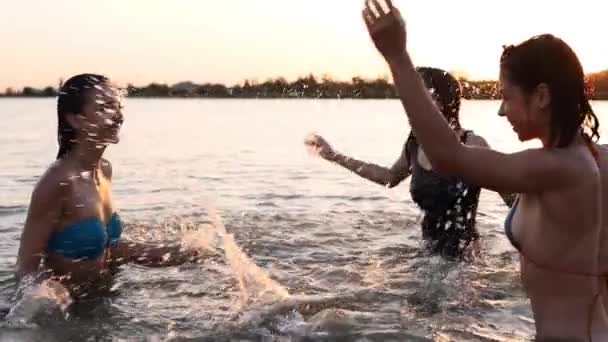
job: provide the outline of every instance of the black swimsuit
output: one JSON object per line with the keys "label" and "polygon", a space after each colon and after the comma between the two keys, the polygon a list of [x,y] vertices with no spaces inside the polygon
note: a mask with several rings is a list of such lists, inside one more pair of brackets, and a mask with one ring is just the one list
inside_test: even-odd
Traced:
{"label": "black swimsuit", "polygon": [[[455,177],[443,176],[423,168],[418,162],[418,145],[415,139],[409,139],[407,149],[412,170],[412,177],[410,185],[410,192],[413,200],[425,213],[422,225],[422,236],[429,244],[431,252],[436,253],[448,258],[460,258],[468,245],[480,237],[475,227],[477,208],[481,189],[477,186],[470,185]],[[465,144],[469,131],[465,131],[460,141]]]}

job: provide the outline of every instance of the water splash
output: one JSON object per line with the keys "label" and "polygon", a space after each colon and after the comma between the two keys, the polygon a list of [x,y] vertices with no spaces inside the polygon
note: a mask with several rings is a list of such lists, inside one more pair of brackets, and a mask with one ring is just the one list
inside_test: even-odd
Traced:
{"label": "water splash", "polygon": [[375,256],[371,256],[368,261],[368,265],[364,269],[363,277],[363,282],[368,285],[369,288],[380,288],[384,286],[386,280],[386,276],[385,271],[382,264],[382,260]]}
{"label": "water splash", "polygon": [[56,312],[57,308],[65,316],[67,316],[67,308],[71,305],[72,301],[69,292],[60,282],[52,280],[45,280],[38,284],[31,280],[24,279],[17,293],[20,298],[11,308],[5,319],[12,324],[27,324],[33,321],[38,314],[45,313]]}
{"label": "water splash", "polygon": [[233,235],[227,232],[220,215],[218,211],[210,207],[208,211],[210,220],[213,224],[213,228],[222,240],[225,256],[238,283],[240,292],[239,300],[241,308],[256,303],[271,303],[283,300],[290,296],[286,288],[271,278],[267,272],[256,265],[241,249],[236,242]]}

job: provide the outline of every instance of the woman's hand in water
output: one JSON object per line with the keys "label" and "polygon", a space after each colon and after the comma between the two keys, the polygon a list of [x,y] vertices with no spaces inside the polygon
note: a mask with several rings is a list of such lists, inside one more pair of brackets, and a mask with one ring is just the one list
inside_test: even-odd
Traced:
{"label": "woman's hand in water", "polygon": [[337,154],[326,140],[322,137],[316,134],[310,134],[305,140],[305,145],[314,153],[318,155],[327,160],[331,161],[335,160]]}
{"label": "woman's hand in water", "polygon": [[56,301],[59,305],[68,307],[72,302],[71,298],[70,293],[66,287],[58,281],[51,279],[47,279],[40,284],[37,295],[50,298]]}
{"label": "woman's hand in water", "polygon": [[393,7],[391,0],[365,0],[365,7],[363,11],[363,18],[367,26],[371,39],[378,50],[389,63],[397,60],[406,54],[406,25],[400,13],[397,8]]}

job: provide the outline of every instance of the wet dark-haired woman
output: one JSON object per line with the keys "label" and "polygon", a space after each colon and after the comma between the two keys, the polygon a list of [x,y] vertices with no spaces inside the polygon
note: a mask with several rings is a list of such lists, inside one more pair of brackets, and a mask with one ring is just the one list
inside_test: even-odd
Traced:
{"label": "wet dark-haired woman", "polygon": [[605,278],[599,276],[600,237],[602,230],[602,197],[601,173],[608,172],[598,166],[598,150],[593,140],[597,140],[599,123],[589,102],[583,69],[575,53],[563,40],[548,34],[534,37],[518,45],[505,47],[500,62],[500,90],[503,98],[499,114],[506,117],[521,141],[540,139],[542,147],[509,154],[460,144],[443,116],[437,109],[417,72],[406,47],[406,26],[399,12],[389,1],[385,0],[388,9],[380,7],[378,1],[369,1],[362,14],[373,42],[390,67],[398,94],[418,140],[438,172],[459,177],[486,188],[520,194],[505,221],[506,234],[520,255],[522,281],[530,299],[535,322],[538,341],[608,341],[608,321],[601,298],[605,293]]}
{"label": "wet dark-haired woman", "polygon": [[184,251],[178,246],[159,247],[127,242],[122,237],[123,224],[113,203],[111,194],[112,167],[109,161],[101,158],[108,145],[118,143],[123,117],[119,92],[109,79],[101,75],[81,74],[68,79],[60,89],[57,106],[59,151],[56,160],[39,180],[31,196],[30,204],[18,251],[16,273],[19,280],[31,283],[43,281],[52,288],[67,288],[76,297],[98,282],[114,266],[127,262],[135,262],[150,266],[174,265],[185,262],[197,254],[193,251]]}
{"label": "wet dark-haired woman", "polygon": [[[326,140],[318,135],[312,135],[306,139],[306,144],[314,147],[320,156],[343,167],[368,180],[390,188],[395,187],[411,175],[410,192],[412,199],[424,212],[422,223],[422,236],[430,252],[441,256],[449,260],[462,260],[476,251],[479,235],[476,225],[477,210],[481,188],[475,184],[466,182],[460,178],[438,174],[430,163],[412,131],[407,139],[398,160],[389,168],[358,160],[344,155],[334,150]],[[474,146],[489,147],[485,139],[472,131],[464,129],[460,123],[460,109],[462,93],[459,81],[446,71],[436,68],[420,67],[416,69],[423,80],[435,104],[444,116],[454,134],[462,144]],[[513,197],[506,194],[501,194],[506,204],[510,205]]]}

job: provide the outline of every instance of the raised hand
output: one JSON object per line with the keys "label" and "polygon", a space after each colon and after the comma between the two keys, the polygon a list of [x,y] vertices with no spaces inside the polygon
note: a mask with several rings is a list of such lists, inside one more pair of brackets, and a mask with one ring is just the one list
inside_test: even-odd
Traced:
{"label": "raised hand", "polygon": [[313,153],[318,155],[327,160],[332,160],[335,158],[336,154],[334,150],[324,138],[316,134],[309,134],[305,140],[305,144]]}
{"label": "raised hand", "polygon": [[[397,8],[393,6],[391,0],[366,0],[364,9],[362,14],[372,40],[377,49],[389,63],[403,56],[406,52],[406,27],[403,19]],[[384,3],[384,7],[380,3]]]}

